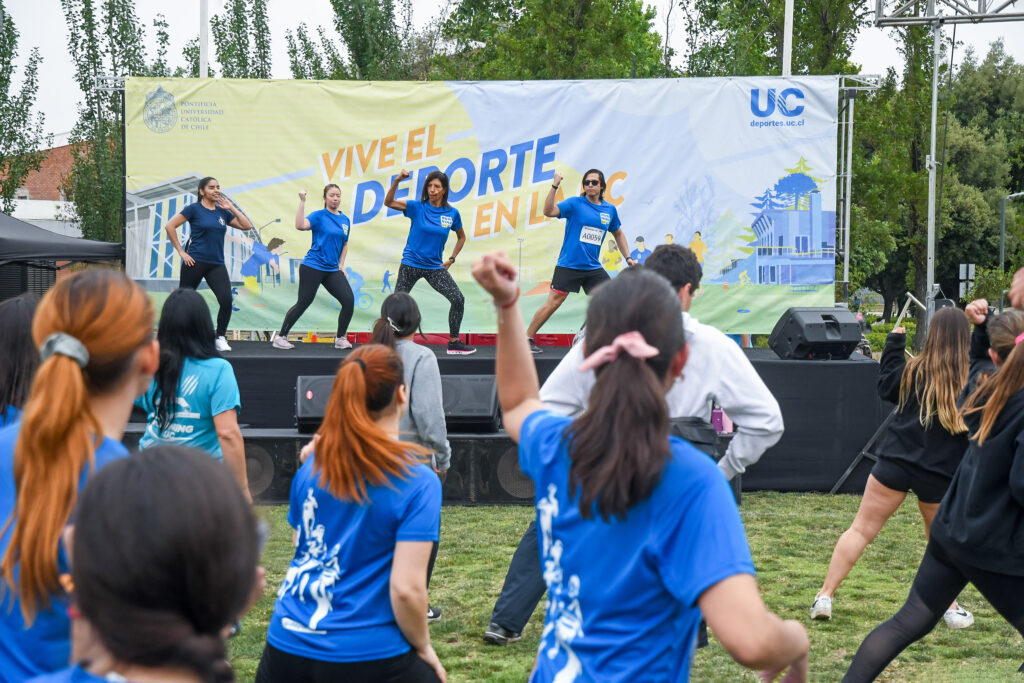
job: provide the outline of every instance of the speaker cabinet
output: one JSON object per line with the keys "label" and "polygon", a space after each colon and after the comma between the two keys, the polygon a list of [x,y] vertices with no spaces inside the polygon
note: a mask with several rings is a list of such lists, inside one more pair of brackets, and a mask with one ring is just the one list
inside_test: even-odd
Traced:
{"label": "speaker cabinet", "polygon": [[497,433],[500,423],[500,411],[498,402],[495,377],[491,375],[443,375],[441,379],[443,408],[448,431],[458,433],[472,432],[477,433]]}
{"label": "speaker cabinet", "polygon": [[323,420],[335,377],[334,375],[303,375],[296,378],[296,386],[295,418],[298,431],[306,434],[315,432],[320,426]]}
{"label": "speaker cabinet", "polygon": [[769,338],[769,346],[783,360],[821,359],[848,359],[856,348],[861,336],[861,329],[854,313],[844,308],[793,308],[787,310],[776,324]]}
{"label": "speaker cabinet", "polygon": [[444,487],[444,503],[469,504],[512,504],[533,505],[534,483],[520,470],[518,462],[518,446],[504,434],[493,435],[453,436],[449,439],[452,448],[452,463]]}

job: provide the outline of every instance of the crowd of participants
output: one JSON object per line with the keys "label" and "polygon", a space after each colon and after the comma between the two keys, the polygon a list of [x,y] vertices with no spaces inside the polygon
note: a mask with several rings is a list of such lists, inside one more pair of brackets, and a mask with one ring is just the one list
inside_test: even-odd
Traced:
{"label": "crowd of participants", "polygon": [[[245,476],[237,380],[217,348],[220,334],[202,297],[187,286],[168,296],[157,327],[152,302],[141,288],[119,271],[92,268],[60,281],[40,302],[23,296],[0,304],[0,517],[6,521],[0,541],[0,681],[232,681],[224,643],[266,585],[258,560],[265,534],[252,511]],[[504,253],[488,253],[473,264],[472,276],[494,300],[498,330],[496,376],[505,430],[519,446],[520,466],[536,485],[536,517],[517,548],[483,639],[498,646],[517,640],[541,597],[548,597],[532,681],[686,680],[706,623],[732,658],[768,679],[806,680],[810,640],[801,622],[780,620],[764,606],[730,480],[755,462],[783,433],[779,406],[734,343],[688,314],[702,271],[692,251],[678,245],[661,245],[639,266],[592,288],[584,334],[541,388],[521,311],[516,269]],[[385,300],[370,343],[347,354],[339,366],[323,422],[293,480],[287,520],[295,531],[295,555],[279,585],[256,681],[444,681],[446,672],[431,644],[428,623],[441,615],[427,597],[440,531],[441,483],[450,463],[436,355],[414,341],[421,322],[415,299],[401,291]],[[857,517],[836,546],[823,588],[812,604],[813,619],[830,618],[837,586],[909,491],[916,493],[929,542],[905,605],[867,636],[853,659],[846,680],[872,680],[904,649],[944,619],[955,628],[974,618],[955,599],[970,582],[1024,635],[1024,350],[1024,312],[995,313],[984,300],[936,314],[923,354],[906,362],[904,330],[894,329],[883,353],[879,393],[899,406],[884,438]],[[688,420],[707,422],[713,402],[737,422],[737,435],[717,462],[676,434]],[[141,453],[131,456],[121,443],[134,404],[148,415]],[[1024,307],[1024,269],[1015,278],[1010,301]]]}

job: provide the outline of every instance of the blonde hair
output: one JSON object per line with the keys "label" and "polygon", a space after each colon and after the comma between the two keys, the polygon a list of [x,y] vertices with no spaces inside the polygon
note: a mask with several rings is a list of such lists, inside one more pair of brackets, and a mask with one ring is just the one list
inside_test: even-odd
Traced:
{"label": "blonde hair", "polygon": [[958,395],[967,382],[969,367],[970,326],[963,312],[955,308],[944,308],[935,313],[929,326],[927,339],[923,353],[907,362],[902,375],[898,403],[900,411],[905,408],[910,397],[912,388],[919,405],[919,421],[925,427],[930,427],[936,415],[944,429],[953,435],[968,431],[956,403]]}

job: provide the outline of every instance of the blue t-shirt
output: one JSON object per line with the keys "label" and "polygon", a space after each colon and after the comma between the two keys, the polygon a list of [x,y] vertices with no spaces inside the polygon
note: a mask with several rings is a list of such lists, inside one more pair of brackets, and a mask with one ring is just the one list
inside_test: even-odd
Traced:
{"label": "blue t-shirt", "polygon": [[448,238],[449,232],[456,232],[462,229],[461,214],[451,206],[435,207],[428,202],[408,200],[404,214],[411,219],[411,225],[401,263],[416,268],[437,270],[443,267],[443,250]]}
{"label": "blue t-shirt", "polygon": [[[50,608],[39,610],[31,627],[27,629],[22,617],[20,602],[4,585],[0,604],[0,682],[23,681],[33,676],[67,667],[70,656],[70,620],[66,613],[69,603],[64,596],[51,596]],[[6,520],[14,513],[16,492],[13,471],[14,448],[21,426],[20,422],[0,429],[0,519]],[[129,456],[127,449],[119,442],[104,438],[94,453],[95,472],[116,459]],[[0,558],[5,553],[13,532],[13,524],[0,539]],[[84,487],[89,473],[88,464],[80,474],[79,491]],[[59,559],[61,571],[67,572],[67,564],[62,551]]]}
{"label": "blue t-shirt", "polygon": [[569,197],[558,204],[560,216],[566,219],[563,243],[556,266],[581,270],[591,270],[600,269],[600,251],[607,231],[617,232],[621,226],[615,206],[605,201],[595,205],[584,197]]}
{"label": "blue t-shirt", "polygon": [[254,243],[252,249],[252,255],[241,265],[240,272],[243,277],[253,277],[258,276],[262,267],[272,261],[279,266],[279,255],[271,253],[265,246],[259,243]]}
{"label": "blue t-shirt", "polygon": [[79,665],[74,665],[49,674],[44,674],[31,679],[28,683],[109,683],[115,679],[98,676],[90,673]]}
{"label": "blue t-shirt", "polygon": [[533,682],[562,681],[687,681],[701,614],[696,600],[706,589],[733,575],[755,573],[736,503],[726,481],[714,461],[682,439],[670,437],[672,458],[666,463],[661,480],[650,497],[629,509],[625,519],[605,522],[597,515],[588,521],[580,517],[578,496],[568,496],[569,461],[564,434],[572,419],[541,409],[526,418],[520,435],[519,454],[521,469],[535,482],[538,538],[543,572],[548,589],[548,604]]}
{"label": "blue t-shirt", "polygon": [[396,623],[390,598],[390,573],[396,542],[439,540],[441,486],[438,477],[427,465],[414,465],[407,479],[391,477],[391,486],[368,486],[368,504],[341,501],[321,487],[312,456],[297,472],[292,483],[288,521],[298,532],[297,550],[279,589],[267,636],[269,644],[286,652],[315,660],[341,662],[381,659],[404,654],[411,649]]}
{"label": "blue t-shirt", "polygon": [[651,250],[645,248],[643,251],[635,249],[630,253],[630,257],[639,264],[643,265],[648,257],[652,253]]}
{"label": "blue t-shirt", "polygon": [[351,226],[350,218],[342,213],[334,214],[326,209],[321,209],[310,214],[307,218],[310,224],[312,233],[312,241],[311,246],[301,264],[322,271],[335,271],[339,269],[339,263],[342,251],[349,237]]}
{"label": "blue t-shirt", "polygon": [[240,396],[237,382],[231,364],[222,358],[213,358],[201,360],[185,358],[178,384],[177,404],[171,424],[161,432],[158,428],[154,398],[157,388],[155,379],[146,393],[134,402],[147,413],[147,427],[139,442],[139,448],[143,449],[162,444],[171,444],[195,448],[206,452],[216,459],[223,460],[223,455],[216,431],[213,417],[230,409],[240,410]]}
{"label": "blue t-shirt", "polygon": [[184,207],[180,213],[188,221],[190,228],[190,234],[186,251],[194,259],[198,262],[213,264],[224,264],[224,240],[228,225],[234,218],[234,214],[229,210],[216,207],[211,210],[204,207],[199,200]]}
{"label": "blue t-shirt", "polygon": [[0,427],[6,426],[14,423],[20,416],[22,411],[14,406],[8,405],[2,410],[0,410]]}

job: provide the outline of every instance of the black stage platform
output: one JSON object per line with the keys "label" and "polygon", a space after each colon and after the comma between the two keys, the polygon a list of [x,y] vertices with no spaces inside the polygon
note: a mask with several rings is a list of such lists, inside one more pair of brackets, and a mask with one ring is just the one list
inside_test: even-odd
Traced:
{"label": "black stage platform", "polygon": [[[747,356],[780,404],[786,428],[784,436],[742,479],[743,490],[829,491],[888,413],[892,405],[882,403],[876,393],[878,363],[857,354],[847,361],[783,361],[769,349],[748,349]],[[241,394],[242,408],[240,419],[247,443],[268,453],[258,475],[269,499],[287,498],[287,481],[295,467],[290,461],[306,438],[295,431],[295,384],[298,375],[332,375],[348,351],[336,351],[330,343],[297,344],[293,351],[275,350],[266,342],[232,342],[233,351],[224,354],[235,370]],[[530,502],[533,496],[516,467],[513,444],[502,434],[452,434],[453,474],[445,488],[446,499],[455,502]],[[434,346],[442,375],[494,375],[494,347],[483,346],[472,356],[448,356],[444,346]],[[545,352],[534,357],[539,376],[543,382],[567,351],[566,347],[546,347]],[[847,492],[862,492],[871,463],[863,462],[840,490]],[[265,470],[271,461],[275,462],[273,477]]]}

